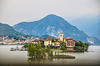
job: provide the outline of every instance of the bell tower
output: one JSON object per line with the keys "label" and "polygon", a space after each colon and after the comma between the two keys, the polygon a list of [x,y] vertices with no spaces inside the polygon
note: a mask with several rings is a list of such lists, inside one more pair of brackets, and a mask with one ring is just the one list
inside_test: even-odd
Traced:
{"label": "bell tower", "polygon": [[63,40],[63,35],[62,30],[61,28],[60,39],[62,42]]}

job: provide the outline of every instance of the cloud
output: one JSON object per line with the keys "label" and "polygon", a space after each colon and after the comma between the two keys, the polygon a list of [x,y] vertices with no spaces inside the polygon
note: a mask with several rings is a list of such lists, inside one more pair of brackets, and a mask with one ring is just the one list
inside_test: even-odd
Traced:
{"label": "cloud", "polygon": [[100,1],[98,0],[2,0],[0,10],[1,10],[0,14],[1,12],[0,18],[0,22],[6,23],[10,25],[13,25],[23,21],[33,21],[38,20],[44,17],[49,14],[55,14],[57,15],[65,18],[66,17],[70,17],[74,18],[72,17],[78,18],[78,17],[90,14],[94,16],[98,15],[100,14],[100,10],[99,7]]}

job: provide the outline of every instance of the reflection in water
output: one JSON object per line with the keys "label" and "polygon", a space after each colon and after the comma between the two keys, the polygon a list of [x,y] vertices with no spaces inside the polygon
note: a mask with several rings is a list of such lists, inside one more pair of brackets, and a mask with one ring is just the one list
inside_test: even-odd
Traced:
{"label": "reflection in water", "polygon": [[28,62],[35,63],[43,63],[48,60],[51,61],[54,59],[50,58],[52,59],[48,59],[36,58],[28,58]]}
{"label": "reflection in water", "polygon": [[[49,59],[45,59],[45,58],[43,59],[43,58],[29,58],[27,60],[30,66],[36,64],[37,65],[39,64],[41,65],[41,64],[43,65],[43,64],[45,65],[45,64],[56,64],[57,63],[57,64],[63,64],[63,63],[59,63],[59,61],[61,62],[61,60],[67,60],[67,59],[72,59],[72,58],[67,58],[67,59],[64,58],[49,58]],[[75,59],[74,57],[73,59]],[[57,62],[58,61],[58,62]]]}
{"label": "reflection in water", "polygon": [[65,59],[76,59],[74,58],[51,58],[47,59],[43,58],[28,58],[28,62],[31,64],[32,63],[38,63],[42,64],[50,62],[50,63],[55,61],[56,60],[57,61]]}
{"label": "reflection in water", "polygon": [[[28,57],[27,55],[27,51],[10,51],[10,48],[14,48],[17,46],[15,45],[8,45],[10,46],[6,45],[0,45],[0,65],[5,66],[3,65],[9,66],[7,65],[12,66],[14,66],[14,63],[16,65],[17,64],[18,65],[23,64],[27,66],[27,65],[30,66],[28,65],[41,64],[52,64],[52,65],[56,64],[61,65],[59,64],[64,65],[76,65],[74,64],[79,65],[83,65],[81,64],[88,65],[86,64],[91,65],[100,65],[100,46],[90,46],[89,48],[89,52],[79,53],[66,53],[68,52],[64,53],[60,53],[63,54],[75,56],[75,59],[67,59],[63,58],[59,59],[58,58],[48,59],[36,59],[32,58],[34,59]],[[18,46],[21,47],[23,46]]]}

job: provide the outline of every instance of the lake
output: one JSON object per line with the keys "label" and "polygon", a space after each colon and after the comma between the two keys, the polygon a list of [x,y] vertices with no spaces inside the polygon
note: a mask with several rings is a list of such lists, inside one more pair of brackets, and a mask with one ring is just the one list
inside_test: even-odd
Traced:
{"label": "lake", "polygon": [[[17,66],[22,65],[30,65],[28,66],[35,65],[100,65],[100,46],[89,46],[89,48],[88,52],[80,53],[74,53],[70,52],[69,54],[69,52],[63,53],[63,54],[75,56],[75,59],[32,59],[27,56],[27,51],[10,51],[10,48],[14,48],[18,46],[16,45],[0,45],[0,66],[3,65],[4,66],[4,65],[8,66],[19,65]],[[18,47],[20,48],[24,45],[20,45]]]}

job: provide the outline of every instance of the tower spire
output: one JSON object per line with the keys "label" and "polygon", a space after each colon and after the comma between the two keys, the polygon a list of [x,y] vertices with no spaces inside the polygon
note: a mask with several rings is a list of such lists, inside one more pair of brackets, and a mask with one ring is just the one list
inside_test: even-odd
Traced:
{"label": "tower spire", "polygon": [[59,34],[62,34],[62,30],[61,28],[61,33]]}
{"label": "tower spire", "polygon": [[61,28],[60,39],[62,42],[63,40],[63,35],[62,30]]}

